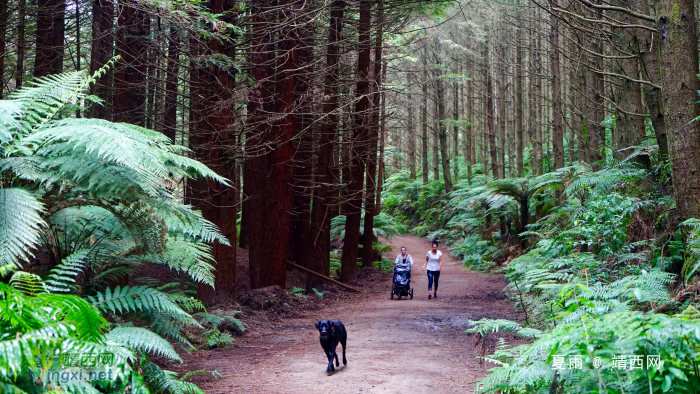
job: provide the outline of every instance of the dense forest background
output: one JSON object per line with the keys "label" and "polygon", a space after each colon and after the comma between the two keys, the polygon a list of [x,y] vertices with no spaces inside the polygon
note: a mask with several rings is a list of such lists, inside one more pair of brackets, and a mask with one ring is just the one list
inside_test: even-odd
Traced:
{"label": "dense forest background", "polygon": [[[520,0],[513,2],[482,1],[298,0],[120,1],[0,0],[0,105],[2,262],[3,340],[0,388],[12,392],[32,386],[32,379],[16,375],[44,348],[64,355],[69,349],[120,346],[121,384],[160,391],[199,390],[147,360],[148,351],[178,359],[169,341],[188,346],[182,328],[205,325],[213,342],[228,339],[220,327],[241,327],[233,316],[209,314],[205,308],[237,301],[236,245],[249,251],[250,289],[285,285],[289,262],[343,282],[355,282],[359,269],[382,259],[378,235],[407,230],[449,243],[466,264],[478,269],[503,268],[527,322],[483,321],[474,328],[485,339],[492,330],[507,329],[538,338],[531,346],[500,351],[492,359],[506,363],[486,381],[484,390],[625,391],[699,387],[696,272],[700,264],[700,121],[696,3],[686,0],[658,1]],[[612,371],[560,371],[551,369],[551,349],[612,357],[622,351],[665,355],[668,364],[656,375],[633,371],[621,378]],[[143,263],[164,265],[181,274],[180,282],[160,287],[146,279],[138,286],[128,278]],[[116,316],[139,313],[146,326],[132,327]],[[184,282],[197,285],[196,298],[177,289]],[[317,288],[322,278],[308,275],[306,290]],[[589,332],[597,331],[598,344],[591,346]],[[518,369],[537,372],[527,379]]]}

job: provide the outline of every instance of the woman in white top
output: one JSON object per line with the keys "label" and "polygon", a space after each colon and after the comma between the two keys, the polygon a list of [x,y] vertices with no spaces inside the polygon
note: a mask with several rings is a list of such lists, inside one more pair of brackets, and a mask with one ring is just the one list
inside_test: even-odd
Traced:
{"label": "woman in white top", "polygon": [[407,254],[406,246],[402,246],[400,249],[402,253],[398,255],[395,260],[395,265],[402,264],[408,264],[412,268],[413,262],[411,255]]}
{"label": "woman in white top", "polygon": [[[439,245],[437,241],[432,241],[432,250],[427,253],[425,263],[421,269],[421,270],[425,270],[427,266],[428,284],[429,291],[428,295],[428,299],[431,299],[432,295],[433,296],[438,299],[437,292],[438,286],[438,282],[443,261],[442,258],[442,252],[438,250],[438,245]],[[431,293],[433,285],[434,280],[434,292]]]}

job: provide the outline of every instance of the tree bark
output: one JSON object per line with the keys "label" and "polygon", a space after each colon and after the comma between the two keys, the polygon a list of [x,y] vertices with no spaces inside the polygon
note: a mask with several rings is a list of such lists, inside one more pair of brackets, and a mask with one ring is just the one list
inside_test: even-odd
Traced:
{"label": "tree bark", "polygon": [[5,69],[6,41],[5,37],[7,29],[7,22],[9,17],[8,4],[8,0],[0,0],[0,100],[4,99],[5,80],[4,69]]}
{"label": "tree bark", "polygon": [[[539,75],[543,74],[541,58],[540,54],[542,49],[541,38],[537,34],[534,39],[534,45],[535,49],[534,58],[534,67],[535,77],[534,88],[533,129],[534,131],[532,140],[533,150],[533,169],[534,175],[543,175],[543,137],[541,120],[543,111],[543,89],[542,85],[543,81]],[[535,27],[540,20],[537,8],[535,11]]]}
{"label": "tree bark", "polygon": [[148,57],[147,43],[150,32],[150,19],[148,13],[139,9],[136,0],[123,0],[118,4],[119,14],[117,25],[117,51],[122,56],[115,69],[114,78],[113,121],[118,122],[125,122],[141,126],[145,126],[146,76]]}
{"label": "tree bark", "polygon": [[[664,118],[665,110],[661,89],[644,84],[642,85],[644,105],[645,105],[649,114],[659,148],[659,154],[663,160],[668,159],[668,152],[667,125]],[[645,30],[640,32],[639,46],[638,50],[642,53],[641,62],[641,76],[645,78],[657,86],[661,86],[662,77],[659,72],[661,68],[656,50],[662,45],[660,34],[654,34]],[[645,14],[649,14],[649,6],[647,1],[641,0],[635,0],[631,4],[632,8],[636,9]]]}
{"label": "tree bark", "polygon": [[[92,35],[90,67],[90,73],[93,74],[110,60],[112,56],[113,39],[111,31],[113,27],[114,11],[114,3],[110,0],[92,0]],[[111,81],[113,76],[113,70],[111,67],[105,75],[101,76],[91,88],[91,93],[104,101],[103,105],[92,104],[87,115],[92,118],[108,119],[108,115],[111,111],[110,98]]]}
{"label": "tree bark", "polygon": [[324,84],[324,94],[327,98],[323,106],[325,117],[318,139],[318,155],[315,172],[317,185],[314,192],[312,210],[310,240],[311,252],[309,265],[312,270],[326,276],[330,275],[330,227],[334,200],[330,187],[333,180],[333,155],[339,122],[339,117],[337,113],[339,98],[339,68],[340,50],[339,43],[342,35],[344,11],[347,3],[343,0],[334,0],[331,5],[326,62],[327,71]]}
{"label": "tree bark", "polygon": [[565,167],[564,158],[564,127],[563,106],[561,94],[561,79],[559,52],[559,43],[558,20],[557,13],[553,11],[551,24],[550,37],[551,45],[550,52],[550,56],[552,79],[552,113],[553,117],[552,130],[552,142],[554,170]]}
{"label": "tree bark", "polygon": [[[191,37],[190,46],[193,56],[191,74],[191,94],[190,113],[191,127],[189,137],[189,142],[196,158],[209,166],[219,174],[229,179],[233,179],[237,172],[232,152],[235,152],[235,115],[232,103],[235,84],[234,72],[221,66],[206,64],[198,61],[197,57],[209,51],[231,59],[235,59],[235,47],[232,39],[224,41],[213,39],[202,42],[195,37]],[[213,247],[213,254],[216,265],[215,290],[208,286],[199,285],[198,296],[205,305],[236,302],[236,246],[237,191],[233,188],[202,179],[197,179],[187,182],[187,196],[189,203],[201,210],[203,217],[217,225],[228,239],[231,246],[215,243]],[[209,0],[208,7],[211,12],[217,14],[225,14],[235,8],[238,4],[233,0]],[[232,23],[231,16],[227,16],[224,21]]]}
{"label": "tree bark", "polygon": [[371,44],[370,39],[370,27],[372,2],[368,0],[360,0],[359,31],[359,49],[356,78],[357,76],[356,96],[358,100],[355,108],[354,119],[354,140],[351,153],[351,165],[348,191],[350,199],[347,204],[346,217],[346,226],[342,258],[340,280],[346,282],[357,277],[357,264],[359,237],[359,232],[361,221],[361,211],[365,166],[364,160],[366,156],[367,142],[371,118],[367,114],[370,107],[370,101],[368,96],[370,89],[369,73]]}
{"label": "tree bark", "polygon": [[[506,166],[505,161],[505,149],[506,145],[505,141],[506,127],[505,123],[506,121],[505,109],[506,95],[505,91],[507,83],[505,69],[505,47],[499,42],[497,50],[498,58],[496,63],[498,72],[496,74],[497,107],[498,111],[497,116],[498,123],[497,124],[498,128],[497,133],[498,133],[497,148],[499,168],[499,174],[505,177],[505,170]],[[503,41],[504,37],[501,36],[499,41]]]}
{"label": "tree bark", "polygon": [[422,131],[421,135],[422,149],[421,151],[422,155],[422,178],[423,184],[427,184],[429,181],[428,177],[429,175],[428,152],[428,118],[427,111],[428,89],[427,83],[428,79],[428,71],[424,64],[423,73],[423,78],[421,86],[422,88],[421,104],[420,108],[421,112],[421,123]]}
{"label": "tree bark", "polygon": [[[523,123],[523,110],[524,102],[523,98],[524,94],[522,80],[523,82],[523,66],[522,47],[519,38],[516,37],[516,92],[515,96],[516,104],[516,154],[517,160],[516,164],[518,177],[524,177],[524,146]],[[520,11],[518,11],[518,21],[520,21]]]}
{"label": "tree bark", "polygon": [[373,247],[374,233],[374,221],[376,202],[375,202],[377,186],[376,172],[377,162],[377,154],[380,119],[380,115],[382,80],[382,55],[383,21],[384,8],[382,0],[377,3],[377,14],[376,18],[377,28],[375,40],[374,57],[374,73],[373,90],[371,102],[372,107],[370,112],[371,120],[368,138],[366,184],[364,208],[365,213],[363,227],[362,264],[362,268],[371,267],[374,253]]}
{"label": "tree bark", "polygon": [[[454,163],[453,167],[454,173],[454,178],[455,182],[459,182],[459,168],[457,158],[459,155],[459,124],[458,126],[459,118],[459,83],[456,79],[453,83],[453,118],[454,122],[453,131],[453,145],[452,143],[453,150],[452,155],[454,158]],[[459,73],[461,75],[461,67]]]}
{"label": "tree bark", "polygon": [[[446,193],[451,193],[454,189],[452,182],[450,168],[450,161],[447,134],[447,127],[445,123],[446,118],[445,105],[445,89],[441,71],[438,71],[438,75],[436,77],[437,98],[438,110],[437,116],[438,120],[439,141],[444,183]],[[441,46],[438,38],[435,38],[435,51],[434,56],[436,65],[438,70],[441,70],[442,61]]]}
{"label": "tree bark", "polygon": [[700,115],[700,107],[696,103],[700,84],[698,80],[697,37],[697,23],[693,0],[674,0],[666,2],[657,1],[658,25],[662,43],[655,49],[659,60],[659,72],[662,82],[662,97],[666,114],[665,118],[669,153],[676,204],[680,219],[697,218],[699,214],[700,185],[700,122],[692,121]]}
{"label": "tree bark", "polygon": [[412,179],[416,179],[416,162],[415,151],[416,147],[415,142],[415,131],[413,121],[413,111],[414,113],[413,101],[411,97],[407,97],[407,123],[408,145],[408,149],[407,153],[408,157],[408,163],[410,178]]}
{"label": "tree bark", "polygon": [[170,26],[170,31],[168,45],[166,85],[165,90],[165,105],[163,123],[163,133],[174,143],[177,129],[177,108],[178,86],[179,64],[180,40],[180,33],[176,24],[172,23]]}
{"label": "tree bark", "polygon": [[[268,115],[276,112],[278,108],[275,97],[276,88],[273,69],[274,39],[272,33],[277,20],[276,1],[270,0],[254,0],[251,6],[252,21],[251,36],[251,48],[248,54],[252,68],[250,72],[253,85],[249,93],[246,133],[246,160],[244,164],[244,194],[246,199],[243,208],[248,214],[249,265],[251,288],[257,288],[274,285],[284,288],[286,279],[286,264],[284,259],[280,260],[279,253],[288,253],[288,239],[273,240],[269,223],[275,223],[275,227],[280,227],[280,231],[289,233],[289,223],[277,223],[271,220],[272,216],[270,212],[275,204],[270,199],[277,181],[273,174],[273,167],[277,165],[276,156],[272,150],[279,144],[284,142],[275,135],[279,128]],[[279,245],[273,246],[275,256],[270,255],[271,243],[279,240]]]}
{"label": "tree bark", "polygon": [[65,20],[65,0],[38,0],[37,5],[36,55],[35,57],[34,76],[41,77],[62,72],[63,65]]}
{"label": "tree bark", "polygon": [[17,47],[17,57],[15,83],[15,89],[20,88],[22,85],[24,74],[24,59],[26,42],[25,31],[26,23],[25,19],[26,13],[26,0],[18,0],[18,8]]}
{"label": "tree bark", "polygon": [[487,125],[488,141],[493,179],[500,179],[496,141],[496,137],[494,127],[494,119],[493,86],[491,74],[491,66],[489,48],[488,42],[484,44],[484,62],[485,60],[484,72],[486,84],[486,89],[485,112]]}
{"label": "tree bark", "polygon": [[[377,180],[377,188],[375,208],[375,216],[380,214],[382,209],[381,199],[382,199],[383,184],[385,180],[385,164],[384,160],[385,152],[385,146],[387,138],[386,127],[386,91],[382,89],[381,96],[380,125],[379,148],[379,159]],[[387,71],[387,61],[384,59],[382,70],[382,81],[386,81]],[[401,171],[401,167],[395,167],[397,171]],[[402,146],[398,141],[396,146]]]}
{"label": "tree bark", "polygon": [[[471,78],[467,81],[466,98],[468,104],[466,105],[468,113],[467,116],[468,123],[466,133],[467,152],[464,159],[467,160],[467,172],[468,181],[471,185],[472,177],[472,166],[475,164],[476,156],[474,132],[473,127],[475,121],[474,112],[474,103],[473,82]],[[469,63],[469,70],[473,76],[474,72],[473,59],[470,59]]]}

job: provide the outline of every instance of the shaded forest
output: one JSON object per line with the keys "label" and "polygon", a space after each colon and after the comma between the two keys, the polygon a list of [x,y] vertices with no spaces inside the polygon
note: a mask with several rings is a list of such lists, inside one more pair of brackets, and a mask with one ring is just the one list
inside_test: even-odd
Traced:
{"label": "shaded forest", "polygon": [[[235,305],[240,291],[277,286],[284,290],[294,264],[320,275],[306,275],[305,291],[311,294],[330,278],[361,287],[360,269],[386,265],[381,237],[406,231],[444,242],[472,269],[504,272],[511,284],[506,290],[526,316],[523,322],[477,321],[471,331],[483,341],[499,330],[513,331],[534,342],[517,348],[500,347],[489,359],[502,363],[478,390],[501,392],[693,392],[700,386],[697,355],[700,349],[697,272],[700,262],[700,127],[697,4],[691,1],[615,1],[563,0],[537,1],[269,0],[188,2],[149,0],[0,0],[0,207],[1,343],[0,388],[11,393],[39,390],[32,377],[17,372],[38,365],[34,356],[117,349],[118,381],[92,384],[104,391],[198,392],[202,390],[151,361],[149,354],[180,360],[172,345],[192,348],[185,331],[205,328],[211,344],[232,342],[231,333],[245,329],[234,313],[216,314],[211,307]],[[553,351],[563,356],[602,357],[606,364],[620,354],[661,355],[666,362],[656,372],[626,369],[622,378],[613,367],[553,370]],[[174,273],[168,284],[142,275],[144,264]],[[247,250],[247,270],[237,269],[240,249]],[[90,391],[90,383],[76,383],[69,391]],[[519,370],[538,376],[526,379]]]}

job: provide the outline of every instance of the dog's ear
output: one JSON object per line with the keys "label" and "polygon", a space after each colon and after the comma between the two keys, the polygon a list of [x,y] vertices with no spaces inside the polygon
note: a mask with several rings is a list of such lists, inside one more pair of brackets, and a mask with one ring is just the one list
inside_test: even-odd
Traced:
{"label": "dog's ear", "polygon": [[318,330],[320,327],[320,325],[321,321],[319,321],[315,323],[315,326]]}
{"label": "dog's ear", "polygon": [[336,328],[335,327],[335,322],[329,320],[329,325],[331,328],[332,329]]}

